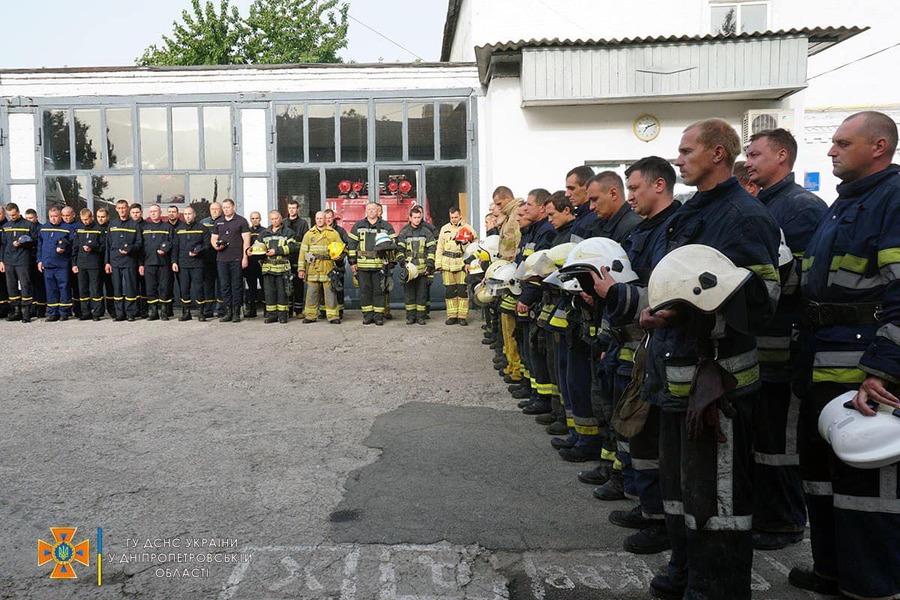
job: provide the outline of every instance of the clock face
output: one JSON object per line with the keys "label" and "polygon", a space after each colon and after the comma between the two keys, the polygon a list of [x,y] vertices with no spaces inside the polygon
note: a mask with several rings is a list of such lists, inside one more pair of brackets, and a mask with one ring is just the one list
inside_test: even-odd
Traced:
{"label": "clock face", "polygon": [[637,118],[633,125],[633,131],[637,138],[643,141],[648,142],[653,140],[660,134],[660,123],[658,119],[652,115],[646,114]]}

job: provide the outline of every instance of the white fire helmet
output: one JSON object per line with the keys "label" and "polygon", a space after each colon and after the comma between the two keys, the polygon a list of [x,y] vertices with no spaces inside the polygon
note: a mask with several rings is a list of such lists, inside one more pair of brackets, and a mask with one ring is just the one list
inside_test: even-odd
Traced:
{"label": "white fire helmet", "polygon": [[400,270],[399,274],[399,278],[400,282],[404,284],[408,282],[416,279],[420,274],[418,267],[411,261],[407,261],[405,267]]}
{"label": "white fire helmet", "polygon": [[486,285],[484,281],[477,283],[473,288],[473,299],[476,305],[483,307],[489,306],[495,297],[488,293]]}
{"label": "white fire helmet", "polygon": [[791,250],[787,243],[783,230],[780,230],[780,241],[778,255],[778,267],[780,268],[790,263],[793,259],[793,255]]}
{"label": "white fire helmet", "polygon": [[518,267],[514,263],[510,263],[495,270],[491,278],[500,282],[500,288],[509,290],[512,294],[517,295],[521,293],[521,289],[516,275]]}
{"label": "white fire helmet", "polygon": [[820,414],[818,423],[819,433],[828,442],[839,459],[853,467],[863,469],[874,469],[892,464],[900,460],[900,410],[896,410],[889,406],[869,401],[869,405],[877,412],[874,416],[866,416],[857,411],[850,402],[858,392],[851,391],[838,396],[827,404]]}
{"label": "white fire helmet", "polygon": [[724,254],[709,246],[693,244],[680,247],[667,254],[657,265],[651,275],[648,286],[648,298],[651,309],[655,311],[680,301],[687,303],[705,313],[713,313],[720,309],[752,276],[752,272],[745,268],[737,267]]}
{"label": "white fire helmet", "polygon": [[538,250],[528,256],[524,262],[525,267],[521,279],[542,278],[554,271],[556,267],[548,256],[550,250]]}
{"label": "white fire helmet", "polygon": [[495,275],[497,270],[510,266],[515,267],[511,262],[500,259],[491,263],[485,272],[483,280],[486,293],[495,297],[501,295],[503,290],[506,289],[503,281]]}
{"label": "white fire helmet", "polygon": [[548,252],[548,256],[553,262],[556,268],[564,266],[566,259],[573,249],[577,246],[577,242],[568,242],[552,247]]}
{"label": "white fire helmet", "polygon": [[479,248],[487,252],[489,256],[489,260],[494,261],[499,259],[499,252],[500,236],[495,234],[486,237],[478,242]]}
{"label": "white fire helmet", "polygon": [[562,289],[563,283],[559,277],[559,272],[560,271],[556,270],[543,279],[543,283],[551,287]]}
{"label": "white fire helmet", "polygon": [[593,279],[590,273],[594,273],[603,278],[603,273],[601,269],[605,267],[609,269],[611,278],[616,282],[627,283],[638,279],[623,248],[616,242],[607,238],[590,238],[579,243],[573,248],[560,271],[560,278],[564,281],[578,279],[580,289],[593,289]]}

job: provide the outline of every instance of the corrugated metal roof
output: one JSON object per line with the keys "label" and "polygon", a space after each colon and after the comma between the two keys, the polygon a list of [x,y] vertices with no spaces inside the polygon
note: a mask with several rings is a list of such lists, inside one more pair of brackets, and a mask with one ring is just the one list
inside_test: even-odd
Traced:
{"label": "corrugated metal roof", "polygon": [[[502,42],[475,47],[476,58],[482,83],[486,84],[489,78],[488,72],[492,55],[496,53],[515,53],[527,48],[597,48],[642,45],[684,44],[749,40],[769,38],[804,37],[809,38],[808,56],[812,56],[832,46],[869,29],[868,27],[826,27],[822,28],[807,28],[734,34],[680,35],[615,39],[534,39]],[[459,0],[450,0],[452,4]]]}

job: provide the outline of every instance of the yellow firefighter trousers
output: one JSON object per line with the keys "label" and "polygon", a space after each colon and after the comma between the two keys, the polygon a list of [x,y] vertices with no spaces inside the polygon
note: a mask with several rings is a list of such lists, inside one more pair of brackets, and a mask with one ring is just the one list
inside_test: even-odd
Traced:
{"label": "yellow firefighter trousers", "polygon": [[501,328],[503,340],[503,349],[509,365],[503,371],[512,378],[519,380],[522,378],[522,365],[514,333],[516,324],[515,316],[507,313],[501,313]]}
{"label": "yellow firefighter trousers", "polygon": [[446,309],[448,318],[468,319],[468,315],[469,307],[467,290],[465,281],[467,273],[463,270],[454,272],[446,271],[442,271],[442,277],[445,288]]}
{"label": "yellow firefighter trousers", "polygon": [[307,290],[305,308],[305,315],[307,319],[316,320],[318,316],[318,312],[320,303],[320,292],[323,299],[325,308],[326,318],[330,320],[339,318],[339,312],[335,293],[332,288],[330,280],[328,281],[307,281]]}

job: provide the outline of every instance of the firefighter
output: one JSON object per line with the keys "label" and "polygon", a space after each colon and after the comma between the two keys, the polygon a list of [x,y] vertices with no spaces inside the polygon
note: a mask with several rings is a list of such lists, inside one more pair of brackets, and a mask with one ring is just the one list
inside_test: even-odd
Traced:
{"label": "firefighter", "polygon": [[477,240],[477,235],[472,227],[463,221],[459,207],[454,206],[449,209],[449,222],[441,228],[437,238],[435,257],[435,268],[442,273],[442,278],[445,288],[445,292],[447,316],[446,325],[468,325],[468,297],[465,280],[466,274],[462,257],[467,245]]}
{"label": "firefighter", "polygon": [[[516,200],[510,188],[503,185],[494,190],[492,196],[493,202],[499,209],[502,222],[500,228],[499,259],[510,261],[515,259],[521,234],[515,215],[521,202]],[[496,303],[500,321],[500,327],[503,343],[503,352],[506,364],[503,368],[504,380],[511,385],[522,382],[522,369],[521,360],[515,338],[515,327],[514,302],[511,310],[507,303],[506,310],[503,310],[505,296]]]}
{"label": "firefighter", "polygon": [[10,305],[7,321],[21,320],[24,324],[30,322],[32,315],[32,307],[34,299],[34,290],[32,285],[31,270],[33,251],[38,239],[38,225],[27,220],[20,214],[18,206],[14,203],[7,203],[6,208],[7,220],[0,228],[0,270],[5,276]]}
{"label": "firefighter", "polygon": [[72,270],[79,282],[78,286],[81,296],[77,301],[81,304],[81,320],[90,320],[99,321],[104,313],[103,280],[106,240],[107,232],[95,224],[93,212],[86,208],[81,210],[79,214],[82,226],[76,230],[73,242],[72,261]]}
{"label": "firefighter", "polygon": [[[546,359],[546,350],[542,330],[537,327],[535,309],[539,308],[538,304],[542,294],[540,284],[536,282],[521,282],[522,291],[516,302],[515,313],[521,331],[520,346],[528,368],[527,375],[530,384],[529,399],[523,399],[522,413],[529,415],[538,415],[552,412],[551,400],[552,390]],[[544,203],[550,195],[547,189],[540,188],[530,191],[522,208],[530,223],[521,229],[520,251],[516,261],[520,265],[536,251],[550,249],[556,231],[546,217]]]}
{"label": "firefighter", "polygon": [[[5,277],[0,273],[0,319],[3,319],[7,318],[10,312],[9,298],[6,283]],[[0,204],[0,232],[7,221],[4,207]],[[0,254],[0,261],[2,261],[2,254]]]}
{"label": "firefighter", "polygon": [[[249,255],[248,266],[243,271],[243,276],[246,283],[247,295],[244,310],[244,318],[255,318],[261,281],[261,257],[254,255]],[[254,211],[249,214],[250,232],[250,241],[251,247],[258,239],[259,234],[262,230],[261,224],[261,216],[259,212]]]}
{"label": "firefighter", "polygon": [[278,322],[284,324],[288,321],[290,294],[290,276],[291,272],[290,259],[291,250],[297,243],[293,230],[282,223],[282,215],[276,210],[269,212],[269,227],[260,232],[258,240],[266,246],[266,256],[261,265],[265,298],[266,324]]}
{"label": "firefighter", "polygon": [[791,261],[791,252],[799,255],[804,252],[810,239],[827,208],[824,201],[795,183],[792,170],[797,154],[797,144],[792,134],[782,128],[754,134],[746,151],[746,166],[750,181],[759,187],[757,198],[769,209],[784,234],[787,249],[785,260],[794,263],[782,268],[782,290],[776,315],[757,340],[760,363],[761,388],[759,400],[753,406],[754,426],[755,498],[753,516],[753,539],[755,549],[774,550],[802,541],[806,523],[806,516],[796,440],[799,411],[799,398],[791,394],[791,337],[793,325],[801,317],[801,300],[799,294],[799,261]]}
{"label": "firefighter", "polygon": [[113,296],[115,304],[115,320],[120,322],[127,320],[133,323],[138,315],[138,297],[137,268],[143,242],[139,224],[130,218],[128,200],[117,200],[115,207],[118,217],[111,222],[108,230],[105,265],[105,271],[113,277]]}
{"label": "firefighter", "polygon": [[[616,283],[605,271],[604,278],[594,277],[594,289],[598,296],[605,299],[612,337],[633,353],[643,337],[639,324],[640,311],[648,305],[646,288],[653,268],[665,252],[665,233],[672,216],[680,205],[672,197],[677,174],[664,158],[650,156],[638,161],[626,169],[628,201],[635,213],[644,218],[622,243],[638,279],[632,283]],[[627,450],[616,458],[629,460],[634,474],[634,484],[639,503],[632,511],[616,510],[609,514],[609,521],[618,526],[640,530],[624,540],[623,547],[626,551],[641,554],[654,554],[670,548],[659,482],[659,406],[654,395],[647,393],[642,396],[651,404],[644,425],[639,433],[621,441],[628,444]],[[620,360],[615,379],[615,396],[619,398],[631,379],[634,360]]]}
{"label": "firefighter", "polygon": [[[411,278],[407,273],[404,285],[404,296],[407,325],[417,324],[426,325],[425,313],[427,298],[428,275],[434,271],[435,265],[435,251],[436,241],[430,230],[423,225],[424,212],[421,206],[416,205],[409,210],[409,223],[402,228],[397,238],[397,242],[400,249],[400,268],[408,271],[410,264],[415,269],[417,277]],[[405,278],[401,272],[401,282]]]}
{"label": "firefighter", "polygon": [[900,166],[891,163],[899,140],[894,119],[880,112],[866,111],[847,117],[833,135],[830,152],[834,175],[840,179],[837,199],[829,208],[806,247],[802,263],[801,290],[805,303],[800,337],[802,356],[798,384],[800,395],[800,462],[809,517],[813,570],[793,568],[788,579],[793,586],[823,594],[865,598],[900,598],[900,554],[896,542],[900,534],[900,501],[897,484],[897,462],[881,468],[857,469],[839,460],[819,434],[817,424],[821,410],[831,400],[844,392],[857,391],[851,406],[864,415],[875,414],[868,401],[889,411],[900,407],[900,270]]}
{"label": "firefighter", "polygon": [[593,169],[585,165],[581,165],[572,169],[567,173],[565,181],[565,191],[574,209],[575,219],[571,235],[576,238],[572,241],[580,241],[597,235],[598,219],[588,203],[587,188],[588,182],[594,175]]}
{"label": "firefighter", "polygon": [[223,301],[224,315],[219,318],[220,322],[240,322],[242,318],[243,296],[244,287],[242,273],[249,263],[248,251],[250,247],[250,237],[249,224],[245,218],[235,212],[235,207],[233,199],[225,199],[222,203],[223,217],[216,222],[210,237],[210,244],[216,251],[217,276]]}
{"label": "firefighter", "polygon": [[[344,293],[343,282],[346,269],[345,261],[343,257],[334,261],[335,267],[331,274],[332,280],[332,287],[335,291],[337,304],[339,312],[339,318],[343,319],[344,307]],[[345,246],[349,245],[349,236],[346,230],[339,224],[340,218],[336,216],[332,209],[325,209],[326,224],[334,229],[339,235]],[[322,308],[320,307],[320,315]]]}
{"label": "firefighter", "polygon": [[[773,315],[780,290],[777,266],[779,235],[777,224],[767,210],[741,187],[732,174],[734,160],[741,151],[739,135],[724,120],[712,119],[691,124],[683,133],[675,162],[686,185],[696,186],[698,192],[674,214],[665,235],[668,252],[685,245],[705,245],[721,253],[738,268],[744,267],[755,274],[728,303],[728,317],[710,317],[682,308],[641,312],[641,326],[659,337],[659,352],[647,360],[660,372],[652,374],[661,399],[660,439],[660,481],[672,551],[667,573],[655,576],[650,585],[653,593],[663,597],[705,597],[711,599],[749,599],[752,557],[752,407],[760,389],[755,334]],[[716,274],[699,282],[709,286]]]}
{"label": "firefighter", "polygon": [[52,206],[48,211],[48,221],[39,229],[37,260],[38,271],[43,274],[47,296],[47,321],[52,322],[69,319],[72,313],[72,302],[69,278],[71,263],[72,230],[63,225],[60,208]]}
{"label": "firefighter", "polygon": [[746,161],[736,161],[733,173],[742,187],[752,196],[757,197],[760,191],[760,186],[753,182],[750,177],[746,163]]}
{"label": "firefighter", "polygon": [[169,316],[165,306],[172,303],[172,298],[167,296],[171,287],[171,281],[173,274],[171,265],[172,237],[172,230],[168,222],[161,219],[162,214],[160,205],[153,204],[148,210],[149,219],[143,222],[141,228],[143,242],[141,259],[138,271],[140,276],[144,277],[148,308],[148,317],[150,321],[162,320],[168,322]]}
{"label": "firefighter", "polygon": [[[147,298],[146,278],[142,274],[140,267],[140,262],[142,258],[143,248],[137,257],[139,265],[138,265],[136,277],[138,292],[138,309],[140,318],[145,319],[149,317],[149,308]],[[130,205],[129,210],[130,219],[137,224],[139,231],[142,234],[145,221],[143,217],[143,209],[141,204],[135,202]]]}
{"label": "firefighter", "polygon": [[[384,276],[382,280],[382,289],[384,296],[384,309],[383,316],[384,320],[392,320],[393,318],[391,311],[391,292],[393,289],[393,269],[396,264],[396,251],[381,252],[385,264],[384,271]],[[383,206],[378,202],[378,217],[380,220],[383,216]]]}
{"label": "firefighter", "polygon": [[378,217],[380,205],[370,201],[365,208],[366,217],[354,224],[349,233],[348,259],[352,273],[356,276],[359,284],[361,309],[364,317],[363,324],[383,325],[384,303],[385,250],[376,249],[376,240],[380,234],[392,242],[397,237],[390,223]]}
{"label": "firefighter", "polygon": [[210,244],[209,240],[211,233],[209,229],[196,222],[196,216],[195,209],[191,206],[186,206],[183,213],[184,220],[179,222],[175,229],[172,256],[172,271],[178,276],[181,295],[182,314],[178,321],[187,321],[192,319],[192,307],[197,314],[198,320],[202,322],[206,321],[204,295],[204,255]]}
{"label": "firefighter", "polygon": [[[300,216],[300,207],[298,202],[294,200],[290,200],[287,204],[287,208],[288,218],[284,221],[287,227],[293,230],[297,241],[296,245],[292,247],[292,253],[290,257],[291,265],[291,272],[296,273],[298,266],[298,258],[300,242],[309,229],[307,221]],[[304,281],[293,277],[291,291],[292,291],[291,312],[298,318],[303,318],[304,314]]]}
{"label": "firefighter", "polygon": [[297,275],[299,279],[306,281],[307,293],[303,323],[312,323],[317,320],[320,302],[320,298],[324,298],[326,317],[331,324],[341,324],[335,294],[331,283],[330,274],[334,267],[334,263],[329,254],[329,245],[333,243],[341,243],[340,235],[332,228],[327,225],[324,211],[318,211],[315,215],[315,224],[303,237],[300,246]]}
{"label": "firefighter", "polygon": [[[75,209],[69,206],[64,206],[61,208],[62,226],[71,230],[71,237],[73,241],[76,234],[76,230],[80,228]],[[78,278],[74,276],[69,276],[70,296],[73,301],[72,313],[79,318],[81,317],[81,306],[78,300],[81,296],[78,285]]]}
{"label": "firefighter", "polygon": [[[33,298],[31,316],[43,319],[46,315],[47,303],[46,289],[43,275],[38,271],[37,264],[37,235],[34,236],[35,243],[30,246],[31,258],[29,262],[30,277],[33,288]],[[36,225],[39,231],[42,224],[39,220],[36,209],[29,208],[24,213],[25,219]]]}
{"label": "firefighter", "polygon": [[[203,276],[204,288],[202,313],[207,320],[215,315],[220,317],[224,315],[219,287],[218,274],[216,263],[216,251],[209,245],[203,255]],[[222,216],[222,205],[216,201],[209,205],[209,215],[200,221],[200,225],[211,235],[216,223]]]}
{"label": "firefighter", "polygon": [[[166,297],[171,298],[172,302],[166,304],[165,307],[168,317],[173,317],[175,300],[180,299],[183,295],[180,288],[180,283],[177,276],[174,273],[169,279],[166,291]],[[176,204],[170,204],[166,210],[166,221],[170,228],[172,237],[173,247],[174,250],[175,232],[178,226],[183,220],[179,206]],[[172,200],[181,204],[185,204],[185,199],[183,195],[175,195]],[[170,256],[174,258],[174,252]]]}
{"label": "firefighter", "polygon": [[[115,308],[112,278],[111,274],[106,272],[105,268],[101,270],[102,288],[104,298],[103,313],[108,313],[111,317],[115,317]],[[110,222],[110,217],[108,209],[104,208],[98,208],[95,212],[97,230],[100,230],[105,242],[107,239]],[[105,245],[103,251],[105,254]]]}

